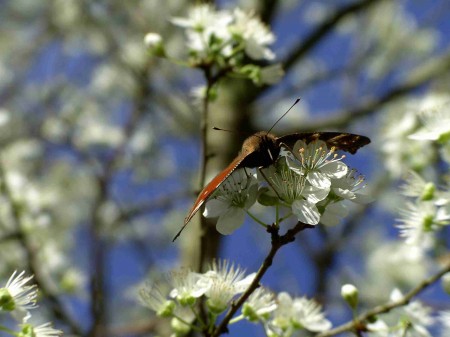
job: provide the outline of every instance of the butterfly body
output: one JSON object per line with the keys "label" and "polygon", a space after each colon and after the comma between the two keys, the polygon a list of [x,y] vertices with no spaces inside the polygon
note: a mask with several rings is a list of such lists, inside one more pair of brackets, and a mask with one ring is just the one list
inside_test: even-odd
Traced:
{"label": "butterfly body", "polygon": [[296,141],[303,140],[307,143],[317,140],[324,140],[330,148],[333,147],[339,150],[343,150],[353,154],[361,147],[370,143],[370,139],[364,136],[347,133],[331,132],[297,133],[287,135],[279,137],[265,131],[261,131],[247,138],[243,143],[241,151],[236,158],[209,183],[200,193],[191,209],[185,219],[184,224],[173,240],[174,242],[185,227],[196,213],[214,192],[236,169],[244,167],[254,168],[257,167],[267,167],[274,163],[278,157],[282,146],[292,148]]}

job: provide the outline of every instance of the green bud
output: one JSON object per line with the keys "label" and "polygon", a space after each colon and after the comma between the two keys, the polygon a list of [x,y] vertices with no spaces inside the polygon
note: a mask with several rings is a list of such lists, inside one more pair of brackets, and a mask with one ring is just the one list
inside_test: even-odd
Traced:
{"label": "green bud", "polygon": [[432,226],[434,223],[434,216],[432,215],[428,215],[424,217],[423,220],[422,227],[423,225],[423,230],[426,232],[432,231]]}
{"label": "green bud", "polygon": [[14,299],[11,295],[7,288],[1,288],[0,291],[0,309],[6,311],[13,311],[15,308],[15,303]]}
{"label": "green bud", "polygon": [[341,295],[343,299],[347,302],[352,309],[356,309],[358,302],[358,290],[354,285],[350,284],[346,284],[342,286],[341,291]]}
{"label": "green bud", "polygon": [[22,327],[22,330],[18,333],[17,337],[35,337],[35,335],[34,330],[32,325],[28,324],[24,324]]}
{"label": "green bud", "polygon": [[179,303],[183,306],[187,306],[191,307],[195,305],[196,301],[196,298],[192,296],[188,296],[190,297],[187,297],[179,299]]}
{"label": "green bud", "polygon": [[438,140],[438,141],[440,144],[444,144],[450,141],[450,132],[446,132],[446,133],[441,134]]}
{"label": "green bud", "polygon": [[259,321],[259,317],[255,311],[253,309],[248,303],[244,303],[243,307],[242,308],[242,313],[245,318],[251,322],[257,322]]}
{"label": "green bud", "polygon": [[422,193],[421,198],[422,201],[429,201],[433,199],[434,197],[435,189],[436,189],[434,184],[430,182],[428,182],[425,186]]}
{"label": "green bud", "polygon": [[176,306],[175,302],[171,300],[168,300],[165,305],[163,309],[159,310],[157,313],[158,316],[163,317],[172,317],[173,315],[174,310]]}
{"label": "green bud", "polygon": [[151,54],[158,57],[166,57],[165,47],[164,46],[162,38],[159,34],[155,33],[147,33],[144,39],[144,42]]}

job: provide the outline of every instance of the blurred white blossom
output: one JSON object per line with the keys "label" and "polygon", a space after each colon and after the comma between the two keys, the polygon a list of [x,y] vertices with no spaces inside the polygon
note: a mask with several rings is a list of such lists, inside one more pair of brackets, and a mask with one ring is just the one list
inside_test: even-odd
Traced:
{"label": "blurred white blossom", "polygon": [[281,335],[287,336],[292,334],[295,330],[304,329],[314,332],[318,332],[325,331],[331,328],[331,322],[325,318],[323,313],[321,311],[321,306],[313,300],[309,300],[303,297],[293,298],[286,292],[280,292],[277,297],[277,308],[273,313],[273,315],[266,327],[268,336],[276,336],[281,334],[276,331],[282,331]]}

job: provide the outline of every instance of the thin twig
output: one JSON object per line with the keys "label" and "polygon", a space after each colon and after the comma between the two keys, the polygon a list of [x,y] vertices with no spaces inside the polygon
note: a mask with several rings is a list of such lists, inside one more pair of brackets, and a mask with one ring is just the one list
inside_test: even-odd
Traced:
{"label": "thin twig", "polygon": [[380,305],[360,315],[355,319],[351,321],[341,325],[331,330],[316,335],[316,337],[328,337],[332,336],[348,331],[354,330],[356,326],[361,325],[361,323],[365,323],[370,318],[380,314],[389,312],[391,310],[405,305],[409,303],[413,297],[414,297],[424,290],[429,286],[440,279],[446,273],[450,272],[450,263],[449,263],[438,272],[432,276],[426,279],[413,289],[405,295],[399,300],[386,303],[387,304]]}
{"label": "thin twig", "polygon": [[313,49],[316,45],[323,41],[325,36],[329,33],[332,32],[337,25],[339,23],[349,15],[362,11],[382,0],[363,0],[339,8],[336,12],[331,15],[312,32],[310,34],[306,39],[297,46],[284,62],[285,71],[289,69],[300,59],[307,53]]}
{"label": "thin twig", "polygon": [[229,310],[224,318],[216,328],[211,337],[217,337],[221,334],[227,332],[227,326],[230,321],[239,308],[240,308],[252,293],[259,287],[259,283],[262,278],[270,266],[272,265],[274,257],[279,249],[283,246],[295,240],[295,235],[302,230],[313,227],[313,226],[298,222],[295,227],[287,231],[284,235],[280,236],[278,232],[278,227],[272,226],[267,229],[271,233],[272,239],[272,245],[270,250],[250,285],[244,293],[239,297],[237,301],[233,302]]}

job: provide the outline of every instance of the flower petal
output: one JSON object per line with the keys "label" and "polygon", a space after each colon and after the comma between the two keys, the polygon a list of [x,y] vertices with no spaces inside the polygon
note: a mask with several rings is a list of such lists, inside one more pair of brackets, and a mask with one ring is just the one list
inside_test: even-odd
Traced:
{"label": "flower petal", "polygon": [[340,161],[333,161],[329,162],[320,168],[320,171],[324,174],[331,178],[333,178],[338,179],[343,177],[347,174],[348,170],[348,168],[346,164]]}
{"label": "flower petal", "polygon": [[328,188],[331,186],[331,182],[329,178],[324,174],[321,172],[315,171],[311,171],[313,172],[309,172],[307,176],[307,180],[314,186],[320,188]]}
{"label": "flower petal", "polygon": [[217,231],[224,235],[229,235],[243,224],[245,217],[245,213],[243,209],[234,207],[231,207],[224,213],[220,216],[217,222],[216,227]]}
{"label": "flower petal", "polygon": [[203,213],[204,216],[208,218],[214,217],[218,217],[224,213],[228,210],[229,205],[228,203],[218,199],[211,199],[206,202],[205,209]]}
{"label": "flower petal", "polygon": [[295,200],[292,204],[292,209],[293,213],[297,216],[298,220],[302,222],[307,224],[314,225],[318,224],[320,219],[320,214],[316,206],[312,203],[306,200]]}

